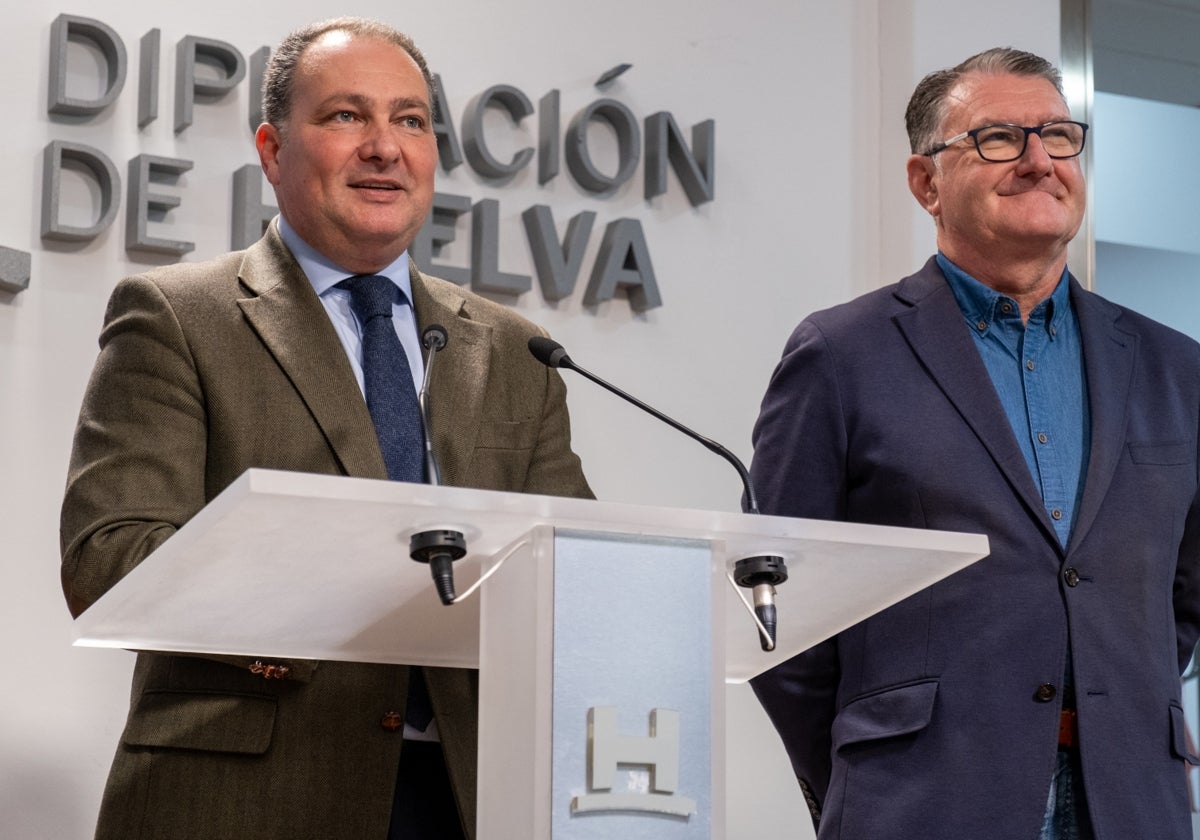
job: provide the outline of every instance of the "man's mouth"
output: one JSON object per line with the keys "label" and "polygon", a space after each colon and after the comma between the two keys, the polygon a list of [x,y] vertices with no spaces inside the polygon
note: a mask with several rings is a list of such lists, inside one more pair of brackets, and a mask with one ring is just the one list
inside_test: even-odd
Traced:
{"label": "man's mouth", "polygon": [[1023,195],[1031,193],[1045,193],[1055,198],[1062,198],[1064,191],[1060,185],[1056,183],[1039,182],[1034,184],[1013,185],[999,192],[1003,196],[1014,196]]}
{"label": "man's mouth", "polygon": [[353,189],[375,190],[394,191],[404,189],[400,184],[393,182],[363,181],[350,184]]}

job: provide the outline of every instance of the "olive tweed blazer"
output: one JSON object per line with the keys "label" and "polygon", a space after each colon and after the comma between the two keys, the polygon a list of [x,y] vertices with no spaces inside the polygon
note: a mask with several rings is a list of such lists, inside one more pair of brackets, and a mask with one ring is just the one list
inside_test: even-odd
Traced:
{"label": "olive tweed blazer", "polygon": [[[62,585],[72,612],[78,615],[249,467],[382,478],[387,475],[370,416],[347,358],[321,303],[272,224],[258,244],[209,262],[168,266],[125,279],[113,291],[101,336],[99,354],[79,418],[61,518]],[[140,654],[136,664],[129,717],[105,789],[97,838],[383,838],[386,834],[402,737],[380,725],[385,713],[404,710],[408,667],[305,661],[264,663],[287,666],[287,679],[267,679],[250,659]],[[412,288],[418,328],[440,323],[450,334],[429,399],[434,444],[446,485],[587,497],[591,493],[569,442],[569,425],[562,379],[530,357],[525,343],[540,330],[510,310],[412,269]],[[474,835],[478,680],[472,671],[426,668],[428,685],[464,827]]]}

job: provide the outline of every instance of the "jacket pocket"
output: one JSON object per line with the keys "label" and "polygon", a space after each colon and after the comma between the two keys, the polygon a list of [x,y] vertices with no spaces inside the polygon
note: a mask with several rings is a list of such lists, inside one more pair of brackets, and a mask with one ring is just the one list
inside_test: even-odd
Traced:
{"label": "jacket pocket", "polygon": [[1200,757],[1192,750],[1187,731],[1185,715],[1182,706],[1172,701],[1169,706],[1171,729],[1171,750],[1179,758],[1185,760],[1188,764],[1195,765],[1200,764]]}
{"label": "jacket pocket", "polygon": [[881,690],[852,700],[837,714],[832,727],[833,746],[837,751],[852,744],[904,735],[919,731],[929,724],[938,686],[937,680],[926,680]]}
{"label": "jacket pocket", "polygon": [[1192,444],[1186,442],[1158,444],[1136,443],[1130,442],[1128,446],[1130,457],[1133,462],[1139,464],[1164,466],[1190,464],[1194,459],[1194,450]]}
{"label": "jacket pocket", "polygon": [[276,711],[276,701],[273,697],[257,695],[154,690],[143,693],[132,711],[123,736],[124,743],[129,746],[158,747],[244,754],[264,754],[270,744]]}

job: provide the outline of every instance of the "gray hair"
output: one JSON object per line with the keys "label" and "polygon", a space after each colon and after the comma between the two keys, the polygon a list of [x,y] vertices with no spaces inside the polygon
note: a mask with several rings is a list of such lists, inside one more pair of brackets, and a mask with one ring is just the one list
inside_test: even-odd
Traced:
{"label": "gray hair", "polygon": [[1062,78],[1058,69],[1049,61],[1032,53],[1010,48],[992,48],[969,58],[953,68],[932,72],[924,77],[914,91],[906,109],[905,121],[912,154],[922,154],[940,142],[947,98],[959,81],[967,74],[1013,75],[1039,77],[1049,81],[1063,95]]}
{"label": "gray hair", "polygon": [[295,71],[305,50],[315,41],[329,32],[345,32],[358,37],[375,38],[392,44],[404,50],[417,65],[425,81],[432,109],[435,100],[434,93],[435,83],[424,56],[410,37],[392,27],[375,20],[358,17],[339,17],[309,24],[288,34],[271,54],[264,73],[262,92],[262,112],[264,121],[282,130],[291,113]]}

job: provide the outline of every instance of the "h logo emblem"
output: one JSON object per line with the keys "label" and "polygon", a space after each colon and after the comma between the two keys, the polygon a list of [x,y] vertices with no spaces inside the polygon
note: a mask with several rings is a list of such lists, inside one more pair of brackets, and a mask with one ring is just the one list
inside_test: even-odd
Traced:
{"label": "h logo emblem", "polygon": [[[677,710],[653,709],[650,714],[649,735],[644,737],[621,735],[617,728],[617,711],[615,707],[602,706],[589,709],[588,766],[588,794],[574,797],[571,808],[573,813],[604,811],[643,811],[686,817],[696,812],[696,801],[675,793],[679,783],[680,719]],[[624,781],[621,777],[621,765],[627,766]]]}

